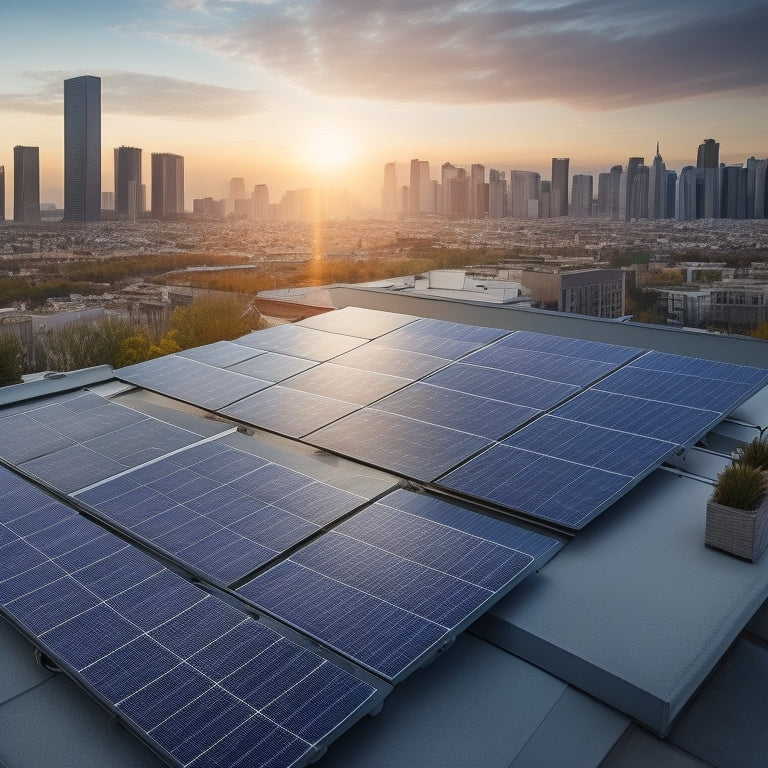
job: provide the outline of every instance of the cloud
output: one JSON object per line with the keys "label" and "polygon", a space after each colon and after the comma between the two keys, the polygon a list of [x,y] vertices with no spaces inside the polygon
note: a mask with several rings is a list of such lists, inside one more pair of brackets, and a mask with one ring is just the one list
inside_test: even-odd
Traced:
{"label": "cloud", "polygon": [[[107,114],[120,114],[161,118],[214,120],[232,118],[257,113],[260,109],[260,92],[215,86],[175,78],[128,72],[109,71],[105,73],[88,72],[102,78],[102,113]],[[20,112],[38,114],[62,115],[63,106],[63,79],[84,74],[80,72],[46,71],[23,73],[23,79],[30,84],[23,93],[0,94],[0,112]]]}
{"label": "cloud", "polygon": [[680,0],[676,3],[642,0],[631,3],[611,0],[554,0],[550,3],[507,0],[381,0],[375,4],[357,0],[228,0],[176,0],[177,5],[194,6],[209,19],[196,33],[196,43],[264,67],[313,93],[375,99],[448,103],[508,103],[535,100],[552,100],[591,110],[620,108],[690,97],[736,92],[768,93],[768,50],[763,33],[768,26],[768,4],[745,5],[749,0],[724,5],[714,0]]}

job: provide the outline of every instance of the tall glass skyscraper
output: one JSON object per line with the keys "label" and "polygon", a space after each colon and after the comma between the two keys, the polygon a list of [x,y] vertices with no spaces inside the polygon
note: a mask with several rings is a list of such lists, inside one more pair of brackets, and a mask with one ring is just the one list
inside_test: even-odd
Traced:
{"label": "tall glass skyscraper", "polygon": [[93,76],[83,76],[64,80],[64,222],[94,222],[100,220],[101,191],[101,79]]}
{"label": "tall glass skyscraper", "polygon": [[169,153],[151,153],[151,172],[152,180],[151,199],[151,212],[152,218],[159,219],[184,213],[184,160],[182,156]]}
{"label": "tall glass skyscraper", "polygon": [[551,194],[550,203],[550,213],[551,217],[568,216],[568,190],[569,168],[569,158],[552,158]]}
{"label": "tall glass skyscraper", "polygon": [[35,223],[40,221],[39,147],[17,146],[14,149],[14,221],[24,223]]}
{"label": "tall glass skyscraper", "polygon": [[142,186],[141,163],[141,148],[122,146],[114,149],[115,181],[115,209],[120,219],[135,221],[142,212],[141,208]]}

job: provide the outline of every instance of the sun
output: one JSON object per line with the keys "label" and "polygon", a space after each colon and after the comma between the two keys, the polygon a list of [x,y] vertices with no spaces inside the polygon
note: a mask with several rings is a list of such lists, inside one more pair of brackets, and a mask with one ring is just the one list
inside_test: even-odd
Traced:
{"label": "sun", "polygon": [[356,154],[355,142],[347,132],[341,129],[325,128],[315,130],[307,136],[303,150],[303,154],[308,163],[320,169],[338,168],[349,164]]}

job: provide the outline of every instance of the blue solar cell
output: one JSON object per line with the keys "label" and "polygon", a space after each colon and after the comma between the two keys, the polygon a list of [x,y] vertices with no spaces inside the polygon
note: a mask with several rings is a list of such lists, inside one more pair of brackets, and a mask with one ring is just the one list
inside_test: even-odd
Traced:
{"label": "blue solar cell", "polygon": [[40,423],[26,414],[15,414],[0,419],[0,457],[13,464],[18,464],[59,450],[73,444],[72,440]]}
{"label": "blue solar cell", "polygon": [[[282,562],[240,589],[240,593],[271,613],[331,647],[355,659],[389,679],[393,679],[402,673],[409,664],[439,644],[446,632],[444,628],[371,596],[306,569],[288,560]],[[365,617],[365,627],[361,628],[351,617]]]}
{"label": "blue solar cell", "polygon": [[178,352],[179,356],[217,367],[226,368],[253,358],[261,353],[257,350],[228,341],[220,341],[210,344]]}
{"label": "blue solar cell", "polygon": [[675,444],[664,441],[551,416],[544,416],[516,433],[504,441],[505,445],[539,454],[550,456],[627,475],[642,475],[659,464],[679,447]]}
{"label": "blue solar cell", "polygon": [[333,363],[323,363],[284,382],[283,386],[309,393],[360,405],[369,404],[401,388],[409,383],[408,379],[379,373],[340,366]]}
{"label": "blue solar cell", "polygon": [[[376,705],[381,695],[372,687],[310,651],[301,648],[161,567],[157,562],[54,501],[62,508],[62,524],[77,530],[86,544],[70,549],[71,536],[65,531],[42,528],[35,534],[36,547],[19,538],[0,547],[0,609],[28,632],[36,635],[36,644],[73,676],[106,701],[172,763],[211,768],[213,752],[232,765],[244,760],[258,767],[287,768],[318,753],[336,733]],[[27,509],[14,508],[16,521],[50,505],[49,497],[0,468],[0,491],[11,494],[27,490]],[[0,521],[0,532],[9,530]]]}
{"label": "blue solar cell", "polygon": [[486,438],[380,411],[368,407],[314,433],[306,438],[307,442],[331,451],[404,476],[424,481],[430,481],[491,443]]}
{"label": "blue solar cell", "polygon": [[445,366],[450,360],[429,354],[424,354],[403,349],[399,349],[369,344],[354,350],[335,359],[334,363],[352,368],[388,374],[405,378],[411,380],[416,380]]}
{"label": "blue solar cell", "polygon": [[596,385],[596,389],[635,397],[715,411],[725,414],[734,408],[755,391],[755,385],[748,381],[731,381],[720,379],[708,379],[695,375],[681,374],[640,368],[633,365],[621,369]]}
{"label": "blue solar cell", "polygon": [[508,372],[496,369],[461,363],[455,363],[424,379],[425,383],[470,394],[489,399],[493,399],[541,410],[545,410],[577,393],[580,388],[576,386]]}
{"label": "blue solar cell", "polygon": [[555,336],[528,331],[517,331],[505,337],[501,343],[506,346],[522,349],[534,350],[589,360],[599,361],[619,365],[627,362],[645,351],[639,348],[571,338]]}
{"label": "blue solar cell", "polygon": [[235,340],[239,344],[258,349],[320,362],[331,359],[365,343],[365,339],[312,329],[294,324],[284,324],[257,331]]}
{"label": "blue solar cell", "polygon": [[430,355],[447,360],[456,360],[482,346],[483,342],[473,342],[433,335],[418,334],[413,332],[406,327],[380,337],[370,343],[364,348],[381,347],[402,350],[426,355]]}
{"label": "blue solar cell", "polygon": [[405,327],[404,332],[423,336],[431,336],[468,342],[481,345],[487,344],[508,335],[511,331],[480,326],[467,325],[444,320],[420,318],[415,322]]}
{"label": "blue solar cell", "polygon": [[318,364],[314,361],[271,352],[264,352],[258,356],[236,365],[229,366],[228,370],[271,382],[278,382],[288,378],[311,368]]}
{"label": "blue solar cell", "polygon": [[359,405],[331,398],[303,392],[277,385],[265,391],[258,393],[222,410],[221,413],[242,422],[290,437],[299,438],[344,416],[358,409]]}
{"label": "blue solar cell", "polygon": [[228,370],[214,367],[177,355],[165,356],[116,370],[114,375],[119,379],[191,404],[211,410],[217,410],[269,386],[270,382],[264,381]]}
{"label": "blue solar cell", "polygon": [[690,445],[719,421],[722,415],[716,412],[673,404],[652,401],[590,389],[555,410],[552,414],[563,418],[630,433],[652,437],[681,445]]}
{"label": "blue solar cell", "polygon": [[619,473],[606,471],[497,444],[439,480],[441,486],[496,505],[521,512],[577,531],[599,514],[637,482],[637,478]]}
{"label": "blue solar cell", "polygon": [[298,516],[319,526],[323,526],[347,514],[363,504],[366,500],[362,497],[347,491],[319,482],[315,482],[304,486],[280,499],[274,501],[274,505],[281,509]]}
{"label": "blue solar cell", "polygon": [[300,321],[297,325],[313,329],[369,339],[373,339],[386,333],[409,324],[418,319],[414,316],[355,307],[348,307],[338,310],[315,315]]}
{"label": "blue solar cell", "polygon": [[[537,559],[553,555],[560,545],[557,541],[434,499],[426,502],[417,494],[401,491],[391,494],[300,549],[238,590],[257,606],[391,680],[397,680],[451,638],[535,567]],[[535,555],[520,548],[531,544]]]}
{"label": "blue solar cell", "polygon": [[592,383],[615,369],[616,364],[582,359],[544,352],[514,348],[506,345],[502,342],[478,350],[462,360],[468,364],[483,366],[535,377],[547,380],[582,386]]}
{"label": "blue solar cell", "polygon": [[492,439],[498,439],[541,413],[535,409],[490,399],[417,382],[375,403],[373,408]]}
{"label": "blue solar cell", "polygon": [[762,368],[758,368],[695,358],[654,351],[648,351],[632,363],[633,367],[698,376],[707,379],[711,379],[741,383],[747,382],[756,387],[761,387],[768,383],[768,371]]}

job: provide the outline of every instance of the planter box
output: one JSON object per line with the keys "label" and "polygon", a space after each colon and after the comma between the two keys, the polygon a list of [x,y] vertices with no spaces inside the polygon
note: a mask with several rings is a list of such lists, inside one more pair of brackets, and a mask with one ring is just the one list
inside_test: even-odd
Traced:
{"label": "planter box", "polygon": [[751,562],[757,561],[768,545],[768,496],[755,511],[747,511],[725,506],[710,499],[707,503],[705,538],[705,544]]}

